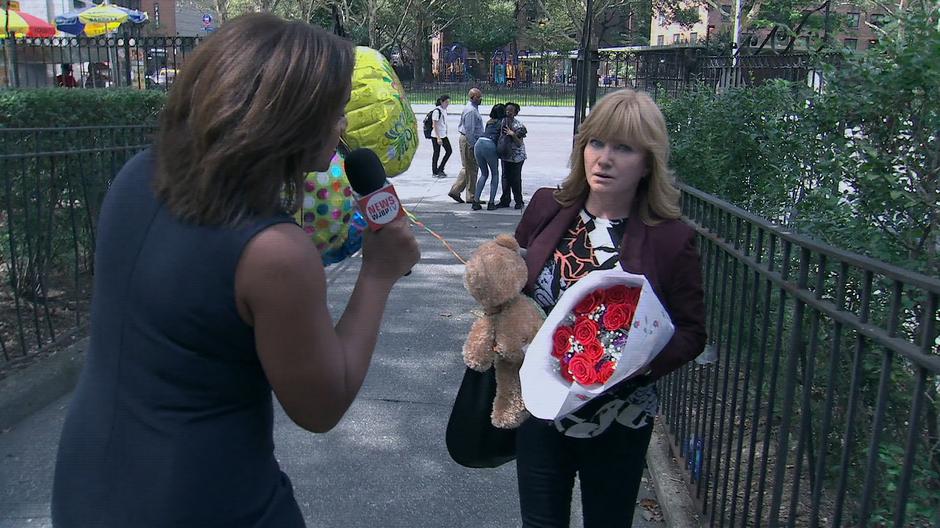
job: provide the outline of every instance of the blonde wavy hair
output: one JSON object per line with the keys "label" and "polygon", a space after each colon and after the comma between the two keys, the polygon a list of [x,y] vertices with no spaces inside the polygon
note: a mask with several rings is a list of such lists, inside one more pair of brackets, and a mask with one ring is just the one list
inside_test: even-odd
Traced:
{"label": "blonde wavy hair", "polygon": [[589,141],[594,138],[607,142],[625,143],[644,151],[649,172],[639,183],[636,194],[637,210],[641,220],[648,225],[654,225],[664,220],[679,218],[681,214],[680,202],[681,194],[675,184],[674,176],[668,166],[670,150],[668,134],[663,114],[647,93],[624,89],[606,95],[591,110],[587,118],[580,126],[570,158],[570,173],[553,195],[561,205],[566,207],[585,200],[590,190],[587,180],[584,164],[584,150]]}

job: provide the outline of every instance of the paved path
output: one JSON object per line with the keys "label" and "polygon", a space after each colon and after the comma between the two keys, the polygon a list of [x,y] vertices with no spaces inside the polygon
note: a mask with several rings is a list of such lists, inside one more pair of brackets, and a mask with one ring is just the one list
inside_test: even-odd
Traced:
{"label": "paved path", "polygon": [[[400,282],[391,297],[373,363],[360,395],[340,424],[331,432],[316,436],[297,427],[278,409],[274,430],[279,461],[293,482],[297,497],[310,527],[381,527],[502,528],[520,526],[514,465],[491,470],[469,470],[450,461],[443,440],[444,429],[463,370],[460,351],[477,305],[462,286],[463,266],[440,242],[425,233],[418,236],[424,256],[412,275]],[[0,435],[0,528],[51,527],[48,511],[57,441],[69,396],[64,397]],[[430,177],[430,144],[423,139],[411,169],[393,180],[404,202],[423,222],[448,240],[465,259],[482,240],[513,230],[522,212],[510,209],[474,212],[466,205],[455,204],[445,195],[460,165],[457,151],[446,169],[452,177],[441,180]],[[527,142],[530,158],[524,166],[524,193],[528,198],[537,187],[556,185],[565,175],[571,139],[571,119],[528,117],[521,115],[531,131]],[[335,316],[339,314],[353,285],[360,262],[356,258],[329,268],[329,300]],[[636,526],[664,526],[661,522],[646,523],[638,507]],[[581,526],[578,500],[575,496],[573,526]],[[640,498],[651,498],[653,493],[647,481]]]}

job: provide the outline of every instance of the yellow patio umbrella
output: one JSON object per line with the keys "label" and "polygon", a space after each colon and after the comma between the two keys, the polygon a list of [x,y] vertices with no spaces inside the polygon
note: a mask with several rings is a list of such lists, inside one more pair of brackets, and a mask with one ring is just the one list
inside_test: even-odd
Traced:
{"label": "yellow patio umbrella", "polygon": [[105,3],[95,6],[80,12],[78,15],[79,20],[86,25],[91,24],[114,24],[115,28],[128,19],[130,15],[127,9],[119,6],[115,6],[105,2]]}
{"label": "yellow patio umbrella", "polygon": [[121,24],[121,22],[112,22],[110,23],[91,23],[85,24],[83,33],[85,36],[92,37],[106,34],[106,33],[117,30]]}
{"label": "yellow patio umbrella", "polygon": [[10,9],[0,9],[0,38],[7,38],[7,30],[13,35],[17,36],[38,37],[52,37],[55,33],[55,29],[52,25],[36,16],[16,10]]}
{"label": "yellow patio umbrella", "polygon": [[136,25],[146,22],[148,18],[146,12],[138,11],[107,3],[102,4],[80,10],[55,17],[56,28],[62,32],[75,35],[96,36],[108,33],[117,30],[121,24],[128,20]]}

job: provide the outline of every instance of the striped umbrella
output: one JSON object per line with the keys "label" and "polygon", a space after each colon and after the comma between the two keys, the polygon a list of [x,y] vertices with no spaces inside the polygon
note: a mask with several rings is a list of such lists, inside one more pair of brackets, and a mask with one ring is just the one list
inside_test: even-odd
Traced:
{"label": "striped umbrella", "polygon": [[0,38],[7,38],[7,30],[14,36],[39,37],[50,37],[54,36],[56,32],[56,28],[44,20],[40,18],[21,11],[7,10],[0,10]]}
{"label": "striped umbrella", "polygon": [[135,24],[141,24],[148,21],[148,13],[105,3],[55,17],[56,28],[60,31],[75,35],[96,36],[115,30],[123,23],[128,20]]}

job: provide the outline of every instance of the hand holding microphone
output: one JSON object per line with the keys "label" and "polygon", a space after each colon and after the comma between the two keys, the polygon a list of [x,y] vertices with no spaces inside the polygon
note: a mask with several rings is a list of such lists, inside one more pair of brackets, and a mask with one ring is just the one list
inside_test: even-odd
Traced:
{"label": "hand holding microphone", "polygon": [[393,186],[388,182],[383,165],[373,151],[361,147],[350,152],[345,161],[346,172],[350,185],[359,197],[359,208],[369,225],[369,231],[365,233],[363,244],[363,268],[368,268],[370,274],[395,281],[407,274],[420,258],[420,252],[414,236],[408,226],[404,211]]}

